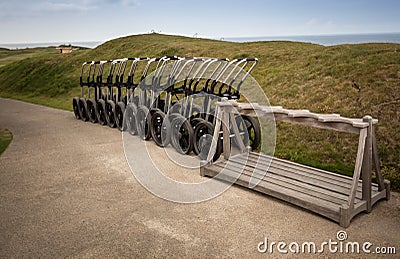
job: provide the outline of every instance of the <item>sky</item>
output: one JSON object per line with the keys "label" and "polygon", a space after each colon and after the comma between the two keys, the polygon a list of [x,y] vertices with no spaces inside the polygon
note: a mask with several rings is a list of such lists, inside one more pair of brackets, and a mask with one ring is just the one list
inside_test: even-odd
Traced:
{"label": "sky", "polygon": [[375,33],[400,32],[400,0],[394,0],[212,0],[69,0],[0,0],[0,43],[23,43],[104,41],[128,35],[153,32],[218,39],[233,37],[249,37],[336,34]]}

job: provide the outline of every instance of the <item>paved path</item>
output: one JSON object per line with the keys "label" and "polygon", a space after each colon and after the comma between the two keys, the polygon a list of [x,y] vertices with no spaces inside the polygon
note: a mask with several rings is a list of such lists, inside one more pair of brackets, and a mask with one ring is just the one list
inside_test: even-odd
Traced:
{"label": "paved path", "polygon": [[[265,257],[269,255],[257,253],[257,244],[268,237],[269,242],[284,241],[288,243],[311,241],[318,243],[336,239],[336,233],[343,228],[333,222],[277,200],[239,187],[232,187],[222,195],[207,202],[184,205],[166,201],[156,197],[140,186],[131,173],[125,159],[120,131],[76,120],[72,113],[7,99],[0,99],[0,125],[7,128],[13,133],[14,140],[0,158],[0,257],[100,257],[110,256],[135,257],[153,256],[196,257],[230,256],[237,257]],[[390,202],[383,201],[376,205],[371,214],[362,214],[353,220],[347,231],[349,241],[363,242],[368,241],[375,245],[400,247],[400,198],[398,193],[393,193]],[[182,169],[174,173],[199,177],[197,172]],[[273,257],[280,255],[275,250]]]}

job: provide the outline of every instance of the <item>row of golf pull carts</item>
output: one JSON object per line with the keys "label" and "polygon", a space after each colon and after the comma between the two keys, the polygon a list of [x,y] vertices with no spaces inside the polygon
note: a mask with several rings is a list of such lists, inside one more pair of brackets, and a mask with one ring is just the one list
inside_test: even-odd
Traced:
{"label": "row of golf pull carts", "polygon": [[[203,58],[167,56],[159,58],[127,58],[83,63],[80,78],[81,96],[73,98],[73,109],[76,118],[128,132],[145,140],[152,139],[159,147],[165,147],[170,144],[180,153],[189,155],[192,151],[202,160],[201,175],[232,182],[277,198],[319,214],[337,222],[344,227],[349,226],[351,219],[362,212],[370,212],[373,206],[378,200],[390,198],[390,182],[383,179],[380,169],[374,127],[378,121],[368,116],[358,119],[342,117],[338,114],[319,114],[304,110],[294,110],[242,102],[240,91],[249,75],[258,63],[258,58],[245,58],[229,60],[225,58]],[[352,177],[342,175],[284,160],[265,154],[255,152],[261,144],[261,132],[259,120],[261,117],[296,124],[359,135],[357,156]],[[231,152],[234,148],[240,151],[235,154]]]}

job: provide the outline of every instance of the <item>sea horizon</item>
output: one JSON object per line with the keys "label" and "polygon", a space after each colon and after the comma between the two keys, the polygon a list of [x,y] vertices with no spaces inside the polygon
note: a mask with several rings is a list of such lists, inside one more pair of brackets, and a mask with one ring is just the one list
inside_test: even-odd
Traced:
{"label": "sea horizon", "polygon": [[378,43],[400,43],[400,32],[394,32],[390,33],[370,33],[348,34],[326,34],[314,35],[272,36],[250,37],[230,37],[222,38],[221,40],[233,42],[248,42],[271,41],[285,41],[300,42],[317,44],[325,46],[332,46],[346,44]]}
{"label": "sea horizon", "polygon": [[[396,43],[400,44],[400,32],[394,32],[392,33],[371,33],[349,34],[329,34],[311,35],[265,36],[243,37],[233,37],[209,38],[209,39],[226,41],[231,42],[249,42],[272,41],[286,41],[310,43],[326,46],[332,46],[346,44],[378,43]],[[76,42],[61,42],[27,43],[0,43],[0,48],[15,49],[21,49],[41,47],[47,47],[72,44],[70,45],[89,48],[95,48],[107,41],[78,41]]]}

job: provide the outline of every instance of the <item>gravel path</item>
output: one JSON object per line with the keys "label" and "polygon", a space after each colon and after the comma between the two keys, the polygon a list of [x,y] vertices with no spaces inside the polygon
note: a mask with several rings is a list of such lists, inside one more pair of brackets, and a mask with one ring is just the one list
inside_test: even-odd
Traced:
{"label": "gravel path", "polygon": [[[336,223],[278,200],[238,187],[232,187],[222,195],[209,201],[196,204],[178,204],[155,197],[141,186],[133,176],[125,159],[120,131],[76,120],[72,113],[17,101],[0,98],[0,124],[13,132],[13,141],[0,158],[0,257],[117,257],[166,257],[262,257],[271,256],[257,252],[257,245],[267,237],[270,242],[300,243],[307,241],[318,243],[336,239],[336,233],[343,229]],[[395,246],[400,254],[400,195],[392,192],[392,200],[379,202],[370,214],[362,214],[355,218],[347,230],[348,241],[363,243],[368,241],[377,246]],[[173,169],[175,175],[189,175],[188,179],[200,177],[197,170],[186,170],[178,167]],[[275,249],[273,257],[280,255]],[[152,147],[157,153],[159,148]],[[335,254],[344,257],[349,255]]]}

